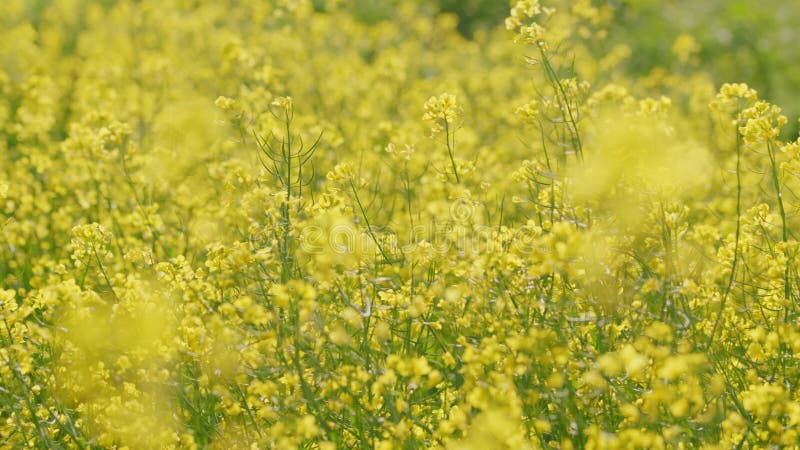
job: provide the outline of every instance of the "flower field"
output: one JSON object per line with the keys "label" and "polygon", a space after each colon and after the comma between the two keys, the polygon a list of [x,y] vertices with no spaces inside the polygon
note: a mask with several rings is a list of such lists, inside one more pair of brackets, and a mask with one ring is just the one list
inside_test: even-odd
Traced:
{"label": "flower field", "polygon": [[3,0],[0,11],[0,448],[85,449],[664,449],[799,448],[800,432],[800,113],[800,7],[795,0],[664,1],[626,0],[415,1],[411,0]]}

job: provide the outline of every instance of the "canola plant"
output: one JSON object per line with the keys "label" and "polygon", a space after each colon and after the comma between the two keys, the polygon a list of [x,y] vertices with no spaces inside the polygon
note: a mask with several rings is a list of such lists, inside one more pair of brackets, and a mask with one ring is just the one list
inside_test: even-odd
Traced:
{"label": "canola plant", "polygon": [[800,243],[800,143],[791,136],[796,120],[737,79],[717,81],[705,64],[703,42],[686,33],[667,43],[669,69],[626,70],[638,56],[618,25],[620,8],[653,7],[649,2],[523,0],[510,3],[504,24],[462,35],[455,14],[433,12],[424,2],[396,1],[387,19],[363,21],[352,2],[293,0],[5,0],[0,9],[0,447],[64,449],[266,448],[645,449],[793,448],[800,441]]}

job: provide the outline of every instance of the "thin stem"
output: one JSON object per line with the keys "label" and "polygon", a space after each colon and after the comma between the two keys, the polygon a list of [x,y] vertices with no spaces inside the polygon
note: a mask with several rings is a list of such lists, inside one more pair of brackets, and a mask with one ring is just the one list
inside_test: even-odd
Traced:
{"label": "thin stem", "polygon": [[569,126],[567,128],[569,132],[573,147],[579,160],[583,161],[582,144],[578,130],[576,116],[570,105],[569,98],[563,85],[558,75],[553,67],[547,54],[544,50],[540,48],[541,60],[548,78],[553,85],[559,101],[562,117]]}
{"label": "thin stem", "polygon": [[728,281],[723,293],[719,311],[707,343],[707,350],[711,346],[722,319],[727,300],[730,294],[737,270],[741,229],[741,200],[742,194],[741,171],[741,138],[737,131],[736,144],[736,179],[737,183],[736,222],[734,254],[731,270]]}
{"label": "thin stem", "polygon": [[117,295],[109,277],[106,272],[94,245],[92,245],[92,250],[98,265],[99,270],[102,275],[116,302],[121,301]]}
{"label": "thin stem", "polygon": [[454,151],[453,147],[455,146],[455,132],[453,132],[453,143],[451,146],[450,139],[450,130],[449,121],[445,118],[444,120],[446,136],[446,144],[451,164],[457,183],[460,183],[460,178],[458,173],[456,164],[454,158]]}
{"label": "thin stem", "polygon": [[355,199],[359,207],[361,213],[365,221],[367,228],[368,233],[377,247],[386,263],[391,262],[374,233],[365,210],[360,199],[354,184],[352,180],[350,180],[350,185]]}
{"label": "thin stem", "polygon": [[[777,201],[781,218],[782,232],[782,240],[785,244],[788,240],[788,230],[786,213],[784,205],[782,189],[780,184],[778,168],[776,161],[775,152],[772,142],[768,142],[767,147],[770,163],[772,180],[776,193]],[[787,258],[784,274],[784,298],[788,303],[791,298],[790,263],[786,248],[784,248],[784,254]],[[785,310],[788,312],[788,308]]]}

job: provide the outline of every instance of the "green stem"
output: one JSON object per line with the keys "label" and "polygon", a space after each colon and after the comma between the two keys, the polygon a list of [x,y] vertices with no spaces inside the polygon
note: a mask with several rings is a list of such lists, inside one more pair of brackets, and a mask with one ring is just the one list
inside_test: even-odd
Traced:
{"label": "green stem", "polygon": [[741,229],[741,199],[742,195],[741,172],[741,138],[737,131],[736,144],[736,171],[737,191],[736,214],[737,215],[735,236],[734,255],[731,270],[728,281],[724,290],[722,299],[720,304],[720,308],[707,343],[707,350],[712,344],[714,339],[723,315],[727,300],[730,294],[737,270]]}
{"label": "green stem", "polygon": [[456,164],[454,158],[454,151],[453,147],[455,146],[454,132],[453,135],[453,143],[451,146],[450,140],[450,136],[449,123],[445,117],[444,124],[445,124],[446,138],[446,144],[451,164],[457,183],[460,183],[460,178],[458,173]]}
{"label": "green stem", "polygon": [[368,233],[380,252],[384,260],[384,262],[389,263],[391,262],[390,258],[388,257],[373,231],[367,215],[365,210],[361,202],[354,183],[350,179],[350,184],[353,194],[361,213],[363,218],[364,218]]}

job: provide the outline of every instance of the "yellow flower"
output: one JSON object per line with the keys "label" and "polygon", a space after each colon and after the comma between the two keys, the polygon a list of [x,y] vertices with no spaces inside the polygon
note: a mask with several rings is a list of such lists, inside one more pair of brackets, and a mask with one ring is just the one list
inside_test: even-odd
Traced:
{"label": "yellow flower", "polygon": [[277,97],[272,101],[271,105],[282,109],[287,112],[292,109],[293,103],[292,97],[286,96],[284,97]]}
{"label": "yellow flower", "polygon": [[699,52],[701,48],[700,45],[692,35],[683,33],[677,37],[672,46],[672,52],[678,59],[681,63],[686,64],[694,56]]}
{"label": "yellow flower", "polygon": [[425,102],[423,119],[436,122],[443,121],[452,125],[460,118],[462,111],[454,94],[444,93],[438,96],[432,96]]}

